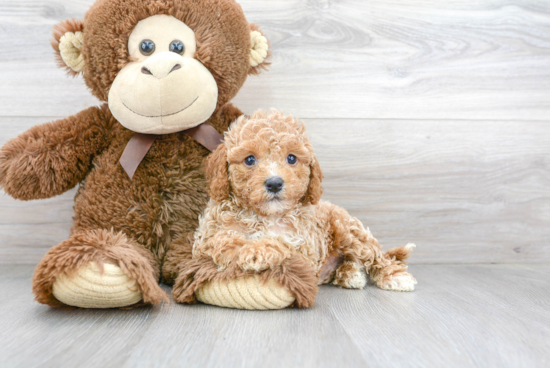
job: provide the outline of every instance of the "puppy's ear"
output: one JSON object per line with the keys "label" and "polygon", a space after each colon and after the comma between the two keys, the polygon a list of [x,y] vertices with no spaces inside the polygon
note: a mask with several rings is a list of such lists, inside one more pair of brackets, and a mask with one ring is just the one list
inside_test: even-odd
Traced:
{"label": "puppy's ear", "polygon": [[317,204],[321,198],[323,192],[323,188],[321,183],[324,177],[320,166],[318,160],[314,158],[310,166],[310,177],[308,189],[305,195],[302,200],[303,203]]}
{"label": "puppy's ear", "polygon": [[228,174],[227,150],[224,144],[221,144],[206,160],[206,174],[208,182],[209,192],[211,198],[218,202],[228,198],[230,187]]}

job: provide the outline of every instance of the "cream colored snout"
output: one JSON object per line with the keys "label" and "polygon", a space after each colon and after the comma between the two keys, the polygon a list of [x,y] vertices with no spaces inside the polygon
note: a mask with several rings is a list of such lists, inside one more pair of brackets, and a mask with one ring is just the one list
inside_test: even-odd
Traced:
{"label": "cream colored snout", "polygon": [[[168,134],[195,127],[206,121],[214,112],[217,105],[218,93],[217,83],[208,69],[194,57],[196,50],[196,41],[194,33],[185,23],[173,17],[164,15],[156,15],[140,21],[130,35],[128,42],[129,53],[133,60],[120,70],[109,91],[108,103],[113,116],[126,128],[139,133],[160,134]],[[144,40],[148,40],[156,45],[154,51],[150,56],[142,52],[140,46]],[[180,54],[170,51],[170,43],[176,40],[184,44],[184,52]]]}
{"label": "cream colored snout", "polygon": [[212,75],[204,65],[194,58],[181,56],[175,53],[166,51],[157,53],[143,60],[130,63],[121,70],[115,79],[109,93],[109,107],[114,117],[125,127],[135,132],[153,134],[169,134],[194,127],[206,121],[214,112],[217,104],[218,92],[217,84]]}
{"label": "cream colored snout", "polygon": [[154,77],[158,79],[162,79],[170,75],[171,73],[181,69],[184,61],[182,57],[177,54],[170,52],[163,52],[155,55],[147,59],[142,65],[143,65],[141,69],[142,74],[149,75]]}

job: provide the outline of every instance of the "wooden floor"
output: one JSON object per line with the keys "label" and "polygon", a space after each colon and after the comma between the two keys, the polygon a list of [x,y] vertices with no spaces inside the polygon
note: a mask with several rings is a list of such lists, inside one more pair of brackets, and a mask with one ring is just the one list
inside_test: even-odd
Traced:
{"label": "wooden floor", "polygon": [[418,278],[418,289],[411,293],[395,293],[380,290],[371,285],[361,291],[351,291],[329,286],[322,286],[314,308],[306,310],[289,309],[280,311],[239,311],[203,305],[187,306],[175,304],[131,310],[88,310],[60,311],[33,302],[30,283],[33,267],[28,265],[0,265],[0,367],[235,367],[546,367],[550,366],[550,264],[532,265],[414,265],[409,270]]}

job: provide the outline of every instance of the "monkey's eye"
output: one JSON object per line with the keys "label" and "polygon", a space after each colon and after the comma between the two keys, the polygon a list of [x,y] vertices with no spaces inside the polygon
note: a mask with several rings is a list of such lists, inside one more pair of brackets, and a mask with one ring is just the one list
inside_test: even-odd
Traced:
{"label": "monkey's eye", "polygon": [[143,55],[148,56],[152,54],[155,50],[155,45],[153,41],[149,40],[146,39],[146,40],[141,41],[140,46],[140,51]]}
{"label": "monkey's eye", "polygon": [[255,165],[256,163],[256,158],[252,155],[245,158],[244,163],[246,166],[251,167]]}
{"label": "monkey's eye", "polygon": [[183,54],[185,49],[183,44],[182,42],[178,40],[175,40],[170,43],[169,50],[178,54]]}
{"label": "monkey's eye", "polygon": [[297,162],[297,157],[291,154],[289,156],[288,154],[286,161],[287,159],[287,163],[291,165],[295,165]]}

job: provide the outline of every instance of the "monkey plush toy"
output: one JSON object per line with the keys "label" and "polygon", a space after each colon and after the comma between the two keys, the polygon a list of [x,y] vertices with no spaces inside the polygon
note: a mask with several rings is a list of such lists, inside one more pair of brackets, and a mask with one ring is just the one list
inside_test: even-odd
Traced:
{"label": "monkey plush toy", "polygon": [[168,299],[158,282],[173,283],[181,272],[179,259],[191,233],[198,226],[198,217],[209,199],[202,161],[220,142],[221,135],[242,112],[228,102],[237,94],[249,74],[257,74],[267,65],[268,43],[257,26],[248,23],[240,6],[233,0],[97,0],[81,20],[68,20],[54,27],[54,45],[59,63],[73,75],[81,74],[90,90],[102,103],[70,117],[34,127],[4,145],[0,152],[0,185],[7,194],[22,200],[48,198],[62,193],[80,184],[74,203],[74,222],[68,239],[50,249],[35,270],[32,285],[37,301],[55,307],[114,308],[158,303]]}

